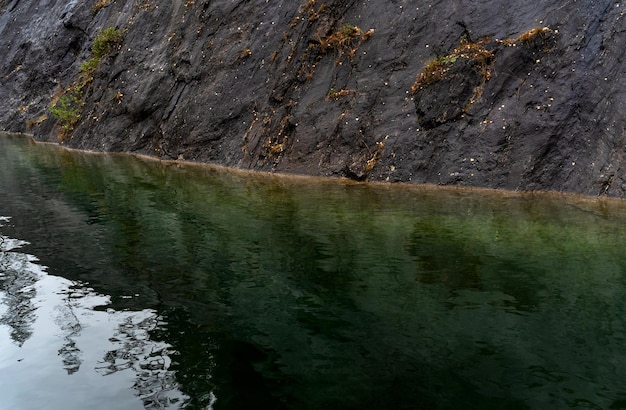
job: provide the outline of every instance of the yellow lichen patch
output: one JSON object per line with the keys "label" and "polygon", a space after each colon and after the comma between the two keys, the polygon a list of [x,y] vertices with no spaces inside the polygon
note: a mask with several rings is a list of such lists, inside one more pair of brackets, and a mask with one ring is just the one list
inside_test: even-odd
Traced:
{"label": "yellow lichen patch", "polygon": [[536,27],[526,31],[516,38],[511,39],[499,40],[495,40],[508,46],[514,46],[519,43],[527,45],[539,38],[545,41],[547,37],[556,32],[548,27]]}
{"label": "yellow lichen patch", "polygon": [[[273,136],[266,139],[263,145],[266,151],[266,155],[267,159],[274,158],[274,161],[277,161],[278,157],[285,151],[290,135],[289,127],[290,128],[289,123],[292,117],[290,115],[286,115],[281,120],[278,133]],[[265,126],[269,126],[272,120],[268,117],[263,122]],[[290,105],[294,105],[294,101],[290,101]]]}
{"label": "yellow lichen patch", "polygon": [[250,48],[246,48],[240,52],[240,58],[244,58],[248,57],[252,55],[252,52]]}
{"label": "yellow lichen patch", "polygon": [[528,43],[539,36],[550,31],[550,29],[545,27],[541,28],[538,27],[527,31],[518,37],[517,40],[518,41],[522,43]]}
{"label": "yellow lichen patch", "polygon": [[33,129],[36,126],[42,123],[48,119],[48,115],[44,114],[36,118],[27,120],[26,123],[26,128],[29,130]]}
{"label": "yellow lichen patch", "polygon": [[326,99],[331,99],[336,101],[343,97],[356,94],[356,90],[352,90],[344,89],[336,91],[335,89],[331,88],[331,89],[327,95]]}
{"label": "yellow lichen patch", "polygon": [[288,136],[281,136],[283,137],[278,139],[281,143],[277,142],[272,143],[270,138],[267,142],[266,144],[266,148],[268,149],[268,156],[271,157],[275,156],[283,152],[286,146]]}
{"label": "yellow lichen patch", "polygon": [[98,0],[96,4],[93,6],[92,11],[95,14],[110,4],[111,0]]}

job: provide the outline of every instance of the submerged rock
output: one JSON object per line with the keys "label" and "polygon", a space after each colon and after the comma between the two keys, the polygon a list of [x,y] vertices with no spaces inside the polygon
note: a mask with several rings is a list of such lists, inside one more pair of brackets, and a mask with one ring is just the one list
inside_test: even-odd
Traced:
{"label": "submerged rock", "polygon": [[[623,169],[626,132],[626,77],[623,63],[626,26],[626,6],[610,0],[549,1],[493,0],[455,1],[347,0],[263,0],[203,1],[113,0],[28,2],[0,0],[0,46],[5,57],[0,61],[0,130],[30,132],[39,140],[58,141],[75,148],[108,151],[128,151],[168,158],[208,162],[248,169],[374,180],[463,185],[522,190],[559,190],[595,195],[626,196],[626,175]],[[90,69],[83,64],[92,60],[98,34],[109,28],[118,28],[122,38]],[[438,75],[420,82],[430,72]],[[57,107],[56,119],[48,107]]]}

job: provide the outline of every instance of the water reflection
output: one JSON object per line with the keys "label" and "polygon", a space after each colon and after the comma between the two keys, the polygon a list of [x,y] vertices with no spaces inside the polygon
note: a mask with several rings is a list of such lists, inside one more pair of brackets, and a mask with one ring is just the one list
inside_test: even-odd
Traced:
{"label": "water reflection", "polygon": [[[20,347],[32,334],[32,324],[35,318],[35,307],[32,302],[36,292],[33,286],[42,274],[42,269],[34,263],[37,259],[27,254],[8,252],[27,243],[0,235],[0,289],[2,289],[1,300],[4,308],[0,317],[0,324],[7,325],[10,329],[10,336]],[[9,221],[9,217],[0,217],[0,226]]]}
{"label": "water reflection", "polygon": [[[180,390],[171,366],[171,344],[151,339],[151,334],[168,324],[154,310],[132,311],[116,311],[108,307],[111,298],[99,294],[85,284],[50,275],[34,256],[17,251],[28,243],[0,235],[0,301],[2,305],[0,328],[8,331],[12,345],[0,337],[0,384],[2,388],[2,405],[7,408],[24,409],[144,408],[155,409],[181,406],[187,398]],[[0,216],[0,228],[9,222],[10,218]],[[66,371],[65,378],[55,370],[55,366]],[[115,406],[107,402],[115,396]],[[103,376],[107,378],[106,383],[99,381]],[[27,390],[33,394],[24,395]]]}
{"label": "water reflection", "polygon": [[[23,252],[37,255],[50,270],[33,284],[35,316],[21,350],[8,362],[55,363],[44,384],[54,389],[59,370],[65,378],[94,377],[102,392],[85,389],[86,402],[109,399],[108,405],[145,407],[129,390],[130,385],[146,407],[311,409],[326,408],[384,409],[389,408],[563,408],[574,407],[619,408],[624,402],[626,319],[626,206],[620,201],[548,195],[473,192],[266,177],[118,156],[85,155],[14,141],[0,148],[0,187],[4,214],[14,216],[4,234],[32,242]],[[45,333],[40,317],[63,318],[48,335],[54,348],[29,349]],[[23,370],[22,377],[44,381],[35,369]],[[64,385],[57,391],[78,391]],[[47,315],[49,303],[57,307]]]}

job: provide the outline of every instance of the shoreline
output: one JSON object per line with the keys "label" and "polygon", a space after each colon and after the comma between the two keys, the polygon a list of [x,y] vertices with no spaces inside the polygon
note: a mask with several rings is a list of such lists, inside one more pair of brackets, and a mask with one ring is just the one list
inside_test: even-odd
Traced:
{"label": "shoreline", "polygon": [[143,154],[123,151],[111,152],[72,148],[57,142],[41,141],[34,138],[34,134],[14,132],[0,132],[0,135],[6,135],[16,137],[25,137],[35,144],[55,147],[55,149],[89,155],[130,156],[142,161],[162,164],[166,166],[190,167],[228,173],[243,176],[250,176],[280,180],[288,180],[321,184],[325,183],[355,186],[374,187],[378,189],[395,189],[419,192],[431,192],[441,191],[449,193],[456,192],[462,194],[482,194],[502,199],[513,198],[526,199],[533,198],[537,196],[552,199],[562,199],[567,203],[607,202],[618,204],[626,204],[625,198],[603,195],[587,195],[579,193],[553,190],[513,190],[501,188],[467,186],[463,185],[442,185],[427,183],[420,183],[377,181],[357,181],[344,177],[332,177],[251,170],[204,162],[173,159],[165,159]]}

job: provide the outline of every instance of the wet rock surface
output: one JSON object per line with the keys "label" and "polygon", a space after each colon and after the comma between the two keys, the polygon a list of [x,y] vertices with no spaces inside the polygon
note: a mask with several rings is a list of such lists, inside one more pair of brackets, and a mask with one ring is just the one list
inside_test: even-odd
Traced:
{"label": "wet rock surface", "polygon": [[[0,130],[30,132],[39,140],[58,141],[60,125],[47,108],[81,75],[80,65],[90,58],[93,39],[106,27],[120,28],[124,38],[99,64],[82,90],[78,107],[80,118],[61,143],[77,148],[107,151],[130,151],[166,158],[208,162],[248,169],[372,180],[462,185],[523,190],[556,190],[596,195],[626,196],[626,175],[623,169],[626,128],[626,77],[623,63],[626,34],[626,5],[611,0],[525,1],[517,0],[439,1],[363,0],[309,1],[263,0],[201,1],[114,0],[26,2],[0,0],[0,46],[5,57],[0,60]],[[463,44],[479,44],[493,56],[487,65],[454,53]],[[446,65],[443,74],[430,84],[415,88],[416,80],[437,57]]]}

